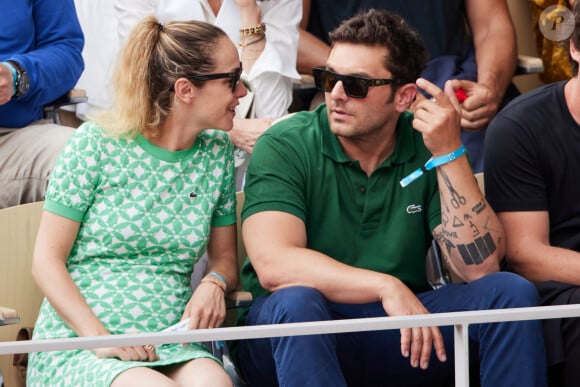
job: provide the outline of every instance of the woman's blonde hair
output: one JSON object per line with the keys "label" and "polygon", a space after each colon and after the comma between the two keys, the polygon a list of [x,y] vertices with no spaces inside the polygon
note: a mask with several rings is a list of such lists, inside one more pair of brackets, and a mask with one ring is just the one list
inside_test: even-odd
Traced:
{"label": "woman's blonde hair", "polygon": [[[133,30],[129,36],[122,52],[114,74],[114,107],[96,119],[99,123],[111,136],[132,137],[139,133],[148,131],[155,135],[155,130],[166,118],[172,107],[172,90],[176,80],[190,75],[208,73],[215,69],[212,53],[216,50],[221,37],[228,37],[223,31],[214,25],[198,21],[172,22],[161,25],[155,17],[151,16],[143,19]],[[205,81],[191,81],[197,86],[201,86]]]}

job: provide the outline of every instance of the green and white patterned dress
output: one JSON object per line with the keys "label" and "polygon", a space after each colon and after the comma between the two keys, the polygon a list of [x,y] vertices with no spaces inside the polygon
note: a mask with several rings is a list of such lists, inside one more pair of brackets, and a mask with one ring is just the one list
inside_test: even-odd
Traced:
{"label": "green and white patterned dress", "polygon": [[[80,230],[67,262],[67,267],[73,279],[93,311],[112,334],[132,333],[131,331],[156,332],[178,322],[192,293],[190,279],[195,263],[205,250],[211,227],[227,226],[236,223],[233,146],[225,132],[210,130],[202,131],[190,149],[173,152],[156,147],[141,136],[134,139],[119,139],[106,136],[95,123],[89,122],[82,125],[71,138],[59,158],[51,176],[44,209],[80,223]],[[203,346],[194,344],[186,348],[180,344],[157,346],[160,361],[154,362],[127,362],[116,359],[98,359],[91,350],[66,351],[31,354],[28,366],[28,386],[109,386],[118,374],[133,367],[169,365],[201,357],[213,357]],[[61,319],[48,302],[44,299],[34,331],[34,339],[72,337],[77,336]]]}

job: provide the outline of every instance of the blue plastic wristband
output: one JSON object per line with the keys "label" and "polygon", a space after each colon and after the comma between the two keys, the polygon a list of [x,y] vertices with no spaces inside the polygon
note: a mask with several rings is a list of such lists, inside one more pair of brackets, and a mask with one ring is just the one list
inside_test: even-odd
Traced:
{"label": "blue plastic wristband", "polygon": [[465,154],[466,150],[465,146],[461,145],[458,149],[448,154],[436,157],[435,158],[431,157],[424,165],[424,166],[414,171],[410,174],[402,179],[401,179],[400,183],[402,187],[405,187],[420,177],[426,172],[430,170],[453,161]]}
{"label": "blue plastic wristband", "polygon": [[226,288],[227,288],[228,285],[227,282],[224,277],[220,274],[215,272],[211,272],[207,274],[210,276],[212,276],[218,279],[225,284]]}
{"label": "blue plastic wristband", "polygon": [[13,80],[13,92],[11,96],[11,97],[15,95],[17,91],[18,79],[18,74],[16,69],[13,65],[8,62],[5,61],[0,63],[3,65],[4,65],[9,68],[12,74]]}

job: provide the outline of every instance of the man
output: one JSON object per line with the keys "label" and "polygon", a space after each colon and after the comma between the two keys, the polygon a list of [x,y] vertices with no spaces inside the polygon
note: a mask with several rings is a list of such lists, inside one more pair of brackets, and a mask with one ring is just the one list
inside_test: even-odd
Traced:
{"label": "man", "polygon": [[43,113],[43,106],[63,95],[74,87],[84,67],[81,54],[84,40],[72,0],[62,0],[46,1],[42,0],[20,1],[0,0],[2,11],[0,18],[0,188],[0,208],[28,202],[43,200],[48,177],[56,158],[73,129],[40,121]]}
{"label": "man", "polygon": [[[273,126],[258,140],[248,170],[245,207],[242,214],[244,242],[251,262],[243,267],[244,286],[256,297],[246,317],[247,325],[270,324],[350,318],[407,315],[466,310],[531,306],[537,303],[537,294],[532,284],[515,274],[497,272],[504,249],[503,228],[479,190],[460,141],[460,111],[450,82],[443,91],[422,78],[415,82],[425,64],[425,49],[419,37],[399,16],[372,9],[343,23],[331,36],[333,43],[326,67],[313,70],[319,87],[325,90],[326,103],[311,112],[301,112]],[[452,328],[427,327],[389,331],[273,338],[240,342],[240,359],[243,374],[251,386],[376,386],[381,385],[436,386],[453,379]],[[480,360],[483,386],[544,386],[544,349],[539,321],[524,322],[475,325],[470,331],[470,337],[480,348],[472,357]],[[450,285],[430,291],[425,272],[425,254],[433,238],[438,240],[448,265],[467,283]],[[418,86],[435,98],[419,102],[415,115],[406,111],[416,96]]]}
{"label": "man", "polygon": [[[536,284],[542,305],[580,304],[580,188],[578,184],[580,157],[580,80],[578,73],[578,63],[580,59],[580,1],[573,6],[575,28],[569,43],[574,77],[569,80],[550,84],[535,90],[515,100],[493,120],[489,128],[486,149],[485,179],[487,196],[505,228],[507,245],[506,256],[510,268]],[[580,318],[570,319],[552,319],[543,321],[548,359],[548,373],[551,386],[577,386],[580,378]]]}
{"label": "man", "polygon": [[[429,60],[422,76],[442,88],[447,80],[452,79],[454,88],[463,88],[468,96],[462,104],[462,140],[468,149],[474,172],[481,172],[483,168],[483,149],[486,126],[503,104],[519,94],[511,82],[516,67],[517,57],[515,30],[505,0],[388,0],[359,0],[341,1],[341,6],[336,6],[334,0],[303,0],[303,19],[301,25],[298,60],[299,71],[309,73],[312,67],[324,64],[329,51],[328,33],[342,21],[355,14],[358,10],[373,8],[382,9],[399,14],[420,34],[427,48]],[[418,94],[418,100],[424,98],[422,94]]]}

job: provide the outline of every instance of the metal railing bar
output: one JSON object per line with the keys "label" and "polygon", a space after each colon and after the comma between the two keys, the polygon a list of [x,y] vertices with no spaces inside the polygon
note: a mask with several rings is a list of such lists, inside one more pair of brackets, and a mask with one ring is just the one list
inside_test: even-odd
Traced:
{"label": "metal railing bar", "polygon": [[159,333],[138,333],[103,336],[99,336],[4,342],[0,343],[0,355],[5,354],[80,349],[89,349],[101,347],[139,345],[158,345],[175,343],[239,340],[272,337],[339,333],[395,329],[428,326],[437,326],[466,325],[478,323],[574,317],[580,317],[580,305],[547,306],[476,311],[468,311],[406,316],[383,317],[282,324],[272,325],[246,326]]}

